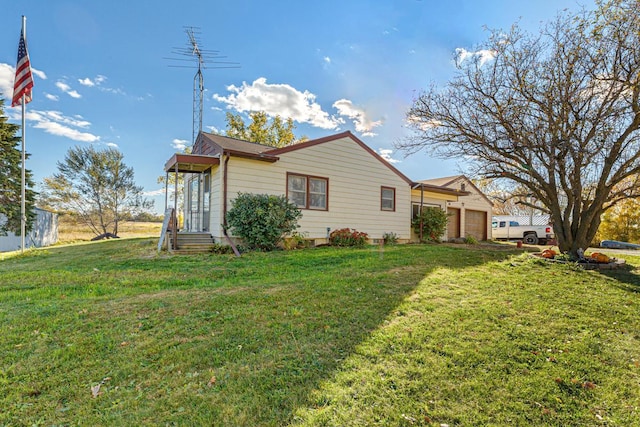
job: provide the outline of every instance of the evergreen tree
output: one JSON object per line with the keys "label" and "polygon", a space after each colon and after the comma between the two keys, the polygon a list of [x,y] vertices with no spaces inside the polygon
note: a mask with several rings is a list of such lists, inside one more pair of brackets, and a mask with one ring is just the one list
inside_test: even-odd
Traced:
{"label": "evergreen tree", "polygon": [[[4,100],[0,97],[0,215],[5,217],[0,223],[0,235],[4,235],[9,231],[19,234],[21,227],[21,137],[16,134],[21,127],[8,122],[8,118],[4,114]],[[25,196],[27,223],[27,231],[31,228],[35,215],[33,208],[36,194],[32,189],[34,185],[31,171],[25,170],[26,183]]]}

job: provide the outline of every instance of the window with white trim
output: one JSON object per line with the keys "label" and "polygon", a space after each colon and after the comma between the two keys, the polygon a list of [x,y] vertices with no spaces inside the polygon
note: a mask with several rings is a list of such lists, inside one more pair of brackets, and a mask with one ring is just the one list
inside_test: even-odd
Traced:
{"label": "window with white trim", "polygon": [[298,207],[303,209],[324,210],[328,210],[328,179],[326,178],[295,174],[287,174],[287,199]]}

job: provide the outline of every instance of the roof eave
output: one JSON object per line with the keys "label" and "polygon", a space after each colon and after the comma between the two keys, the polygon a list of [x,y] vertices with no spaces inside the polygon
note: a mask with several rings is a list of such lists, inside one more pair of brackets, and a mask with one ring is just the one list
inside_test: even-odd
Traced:
{"label": "roof eave", "polygon": [[179,153],[175,153],[165,164],[164,168],[166,173],[176,171],[180,173],[201,173],[215,165],[219,165],[220,161],[218,157],[202,155],[198,155]]}

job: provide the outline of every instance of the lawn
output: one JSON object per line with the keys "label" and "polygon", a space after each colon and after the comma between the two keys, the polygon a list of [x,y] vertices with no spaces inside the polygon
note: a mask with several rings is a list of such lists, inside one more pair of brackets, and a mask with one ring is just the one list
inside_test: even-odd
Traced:
{"label": "lawn", "polygon": [[0,425],[59,425],[388,426],[583,425],[640,426],[640,258],[628,256],[629,269],[605,274],[531,259],[511,247],[412,245],[361,248],[320,248],[298,251],[246,254],[239,258],[224,255],[172,256],[155,253],[157,239],[114,240],[29,251],[0,259]]}

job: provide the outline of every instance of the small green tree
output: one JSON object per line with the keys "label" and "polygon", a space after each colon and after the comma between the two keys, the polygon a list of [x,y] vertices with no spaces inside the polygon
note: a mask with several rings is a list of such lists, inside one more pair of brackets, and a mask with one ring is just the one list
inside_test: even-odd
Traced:
{"label": "small green tree", "polygon": [[122,153],[114,148],[100,150],[90,147],[76,147],[69,149],[63,162],[57,162],[58,173],[44,179],[44,200],[54,209],[73,214],[92,229],[97,236],[110,234],[118,236],[118,223],[125,218],[133,216],[152,207],[152,203],[142,196],[142,187],[135,185],[133,168],[124,165]]}
{"label": "small green tree", "polygon": [[270,122],[267,113],[263,111],[254,111],[249,114],[251,122],[247,125],[239,114],[226,113],[226,120],[227,124],[226,135],[230,137],[280,148],[306,140],[306,137],[297,138],[293,132],[296,126],[291,118],[283,119],[277,114]]}
{"label": "small green tree", "polygon": [[242,238],[244,242],[249,248],[267,251],[275,249],[285,236],[298,228],[298,220],[302,215],[301,211],[284,196],[278,196],[263,194],[239,193],[237,198],[233,202],[233,207],[228,211],[226,216],[228,227],[234,235]]}
{"label": "small green tree", "polygon": [[422,241],[426,241],[439,242],[446,230],[448,219],[448,214],[442,209],[435,207],[424,207],[420,213],[412,222],[415,233],[422,236]]}

